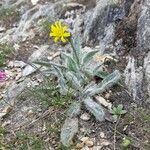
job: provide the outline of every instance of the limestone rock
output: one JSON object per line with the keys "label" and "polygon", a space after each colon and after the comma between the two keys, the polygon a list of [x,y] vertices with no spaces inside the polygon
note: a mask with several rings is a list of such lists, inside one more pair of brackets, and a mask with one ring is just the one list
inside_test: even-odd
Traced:
{"label": "limestone rock", "polygon": [[142,5],[141,8],[142,9],[140,15],[139,19],[138,20],[138,26],[137,39],[137,43],[139,48],[143,51],[143,49],[149,49],[150,45],[150,31],[149,27],[150,23],[150,2],[149,0],[145,0]]}

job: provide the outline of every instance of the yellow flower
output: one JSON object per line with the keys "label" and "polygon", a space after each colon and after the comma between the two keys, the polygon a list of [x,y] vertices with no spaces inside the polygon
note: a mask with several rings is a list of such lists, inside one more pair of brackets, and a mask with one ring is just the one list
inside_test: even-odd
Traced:
{"label": "yellow flower", "polygon": [[50,36],[53,37],[54,41],[57,42],[59,41],[57,40],[59,40],[65,43],[66,41],[67,43],[67,39],[71,36],[70,32],[68,32],[68,30],[67,26],[63,25],[62,25],[60,21],[55,22],[52,26],[51,24],[51,29]]}

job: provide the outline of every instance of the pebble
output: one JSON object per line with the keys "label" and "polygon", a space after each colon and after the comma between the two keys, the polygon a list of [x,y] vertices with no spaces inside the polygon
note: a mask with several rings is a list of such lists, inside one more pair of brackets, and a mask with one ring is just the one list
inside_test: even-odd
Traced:
{"label": "pebble", "polygon": [[30,109],[27,113],[27,116],[30,116],[34,114],[35,113],[31,110]]}
{"label": "pebble", "polygon": [[81,119],[85,121],[91,120],[90,119],[91,116],[87,113],[85,113],[81,115],[80,118]]}
{"label": "pebble", "polygon": [[89,140],[89,137],[82,137],[80,140],[83,142],[87,142],[85,141]]}
{"label": "pebble", "polygon": [[105,138],[105,136],[104,132],[101,132],[100,135],[101,138]]}
{"label": "pebble", "polygon": [[85,145],[89,147],[93,147],[94,146],[94,142],[90,140],[87,140],[85,143]]}
{"label": "pebble", "polygon": [[80,143],[79,142],[76,146],[77,149],[80,149],[84,147],[84,142]]}
{"label": "pebble", "polygon": [[111,93],[106,93],[105,98],[108,99],[109,99],[111,95],[109,94]]}

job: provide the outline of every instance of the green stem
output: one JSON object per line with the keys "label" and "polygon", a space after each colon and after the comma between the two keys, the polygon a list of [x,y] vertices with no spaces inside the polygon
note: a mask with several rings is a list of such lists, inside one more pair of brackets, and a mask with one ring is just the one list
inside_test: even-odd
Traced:
{"label": "green stem", "polygon": [[73,50],[75,56],[78,64],[79,64],[79,59],[77,54],[76,49],[74,46],[73,39],[71,38],[70,37],[69,41]]}

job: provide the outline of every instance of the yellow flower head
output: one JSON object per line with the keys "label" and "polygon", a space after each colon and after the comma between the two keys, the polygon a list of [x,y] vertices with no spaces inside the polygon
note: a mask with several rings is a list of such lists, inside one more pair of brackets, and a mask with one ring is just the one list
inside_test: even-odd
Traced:
{"label": "yellow flower head", "polygon": [[51,24],[51,29],[50,36],[53,37],[53,38],[55,42],[58,42],[59,40],[65,43],[66,41],[67,43],[67,39],[71,36],[70,32],[68,32],[68,30],[67,26],[63,25],[62,25],[60,21],[55,22],[52,26]]}

